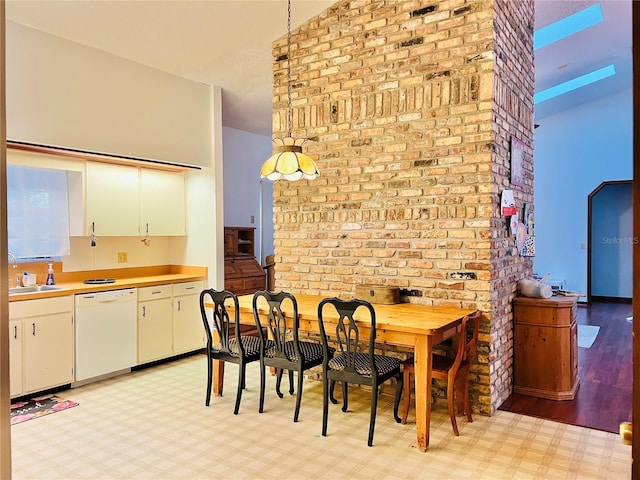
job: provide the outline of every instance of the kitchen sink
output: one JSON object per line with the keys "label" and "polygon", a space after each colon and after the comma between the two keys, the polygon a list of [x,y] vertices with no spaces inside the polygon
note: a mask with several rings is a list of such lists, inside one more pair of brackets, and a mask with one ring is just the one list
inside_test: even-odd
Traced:
{"label": "kitchen sink", "polygon": [[60,290],[64,288],[53,285],[33,285],[35,286],[19,287],[10,287],[8,291],[10,296],[11,295],[19,294],[36,293],[48,291]]}

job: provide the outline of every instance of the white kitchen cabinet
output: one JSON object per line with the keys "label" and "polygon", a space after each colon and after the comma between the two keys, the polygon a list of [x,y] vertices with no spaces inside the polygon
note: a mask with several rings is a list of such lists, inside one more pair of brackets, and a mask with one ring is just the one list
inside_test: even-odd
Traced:
{"label": "white kitchen cabinet", "polygon": [[93,162],[87,162],[86,166],[85,199],[86,208],[84,234],[100,236],[182,236],[186,234],[186,202],[184,173],[158,170],[121,165]]}
{"label": "white kitchen cabinet", "polygon": [[199,308],[199,295],[204,286],[204,281],[194,281],[139,288],[138,292],[138,365],[162,359],[203,348],[205,344],[204,329]]}
{"label": "white kitchen cabinet", "polygon": [[23,341],[22,339],[23,333],[21,320],[9,320],[9,347],[10,357],[9,361],[10,369],[10,396],[13,397],[20,395],[23,391],[23,379],[22,356],[23,350],[22,345]]}
{"label": "white kitchen cabinet", "polygon": [[85,235],[108,236],[139,236],[141,232],[140,225],[139,168],[130,166],[92,162],[86,162],[85,201],[86,208],[85,217]]}
{"label": "white kitchen cabinet", "polygon": [[138,288],[138,364],[142,364],[172,356],[172,290],[170,284],[150,287]]}
{"label": "white kitchen cabinet", "polygon": [[[9,313],[10,325],[17,328],[12,331],[22,340],[19,346],[16,338],[11,351],[11,362],[19,362],[20,365],[11,364],[11,396],[17,396],[40,391],[71,383],[73,379],[73,347],[74,343],[73,318],[73,296],[60,297],[13,302],[9,302]],[[17,388],[22,384],[19,392]],[[16,350],[21,350],[20,355]]]}
{"label": "white kitchen cabinet", "polygon": [[140,169],[141,232],[153,236],[180,236],[186,234],[186,223],[185,178],[182,172],[170,172],[147,169]]}
{"label": "white kitchen cabinet", "polygon": [[199,349],[205,347],[205,333],[199,306],[199,296],[204,287],[203,281],[177,283],[173,285],[173,354],[179,354]]}

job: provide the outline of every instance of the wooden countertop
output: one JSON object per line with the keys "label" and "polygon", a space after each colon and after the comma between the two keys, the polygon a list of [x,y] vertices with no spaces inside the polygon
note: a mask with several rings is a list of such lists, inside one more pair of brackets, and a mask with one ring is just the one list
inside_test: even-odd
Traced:
{"label": "wooden countertop", "polygon": [[[202,280],[208,280],[206,267],[162,266],[158,267],[146,267],[106,270],[102,270],[75,272],[55,272],[56,286],[60,289],[20,294],[13,294],[8,297],[10,302],[96,292],[135,287],[136,288],[173,283],[177,283]],[[107,284],[85,284],[83,280],[96,278],[114,278],[116,282]]]}

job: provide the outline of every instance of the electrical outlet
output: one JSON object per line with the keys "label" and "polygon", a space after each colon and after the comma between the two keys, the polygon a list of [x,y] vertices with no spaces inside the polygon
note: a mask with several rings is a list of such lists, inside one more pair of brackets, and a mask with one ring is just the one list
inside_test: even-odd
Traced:
{"label": "electrical outlet", "polygon": [[414,289],[408,290],[410,289],[400,289],[400,293],[399,291],[400,296],[410,296],[421,297],[422,295],[422,291]]}
{"label": "electrical outlet", "polygon": [[255,223],[255,217],[256,216],[252,215],[250,217],[250,223],[253,224]]}
{"label": "electrical outlet", "polygon": [[127,263],[128,259],[127,258],[127,252],[118,252],[117,255],[118,259],[118,263]]}

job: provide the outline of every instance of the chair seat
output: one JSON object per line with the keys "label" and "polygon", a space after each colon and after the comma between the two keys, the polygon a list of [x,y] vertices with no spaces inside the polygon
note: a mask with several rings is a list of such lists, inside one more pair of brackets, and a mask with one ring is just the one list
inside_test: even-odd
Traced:
{"label": "chair seat", "polygon": [[[397,358],[381,355],[374,355],[374,361],[377,367],[380,376],[384,376],[395,370],[400,368],[401,360]],[[352,354],[354,368],[357,373],[364,376],[372,376],[371,366],[369,360],[369,355],[365,353]],[[348,358],[346,354],[338,354],[329,361],[328,365],[331,370],[342,371],[346,368]]]}
{"label": "chair seat", "polygon": [[[245,355],[247,359],[259,358],[260,352],[260,341],[259,337],[253,336],[246,336],[242,335],[240,338],[245,350]],[[240,354],[238,344],[236,338],[229,338],[229,351],[232,356],[239,357]],[[222,352],[222,345],[219,343],[212,347],[212,352]]]}
{"label": "chair seat", "polygon": [[[299,349],[304,358],[306,363],[320,362],[323,357],[323,349],[321,344],[312,342],[299,342]],[[298,360],[295,350],[293,341],[287,341],[283,346],[283,352],[288,360],[292,362],[297,362]],[[272,345],[271,347],[265,350],[265,357],[274,358],[277,356],[277,350],[275,345]]]}
{"label": "chair seat", "polygon": [[[453,365],[455,359],[440,355],[434,354],[432,357],[432,371],[440,371],[446,374],[450,370]],[[413,367],[413,364],[410,366]]]}

